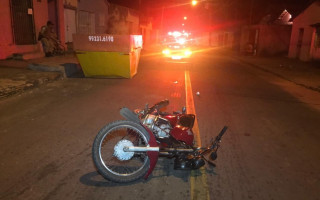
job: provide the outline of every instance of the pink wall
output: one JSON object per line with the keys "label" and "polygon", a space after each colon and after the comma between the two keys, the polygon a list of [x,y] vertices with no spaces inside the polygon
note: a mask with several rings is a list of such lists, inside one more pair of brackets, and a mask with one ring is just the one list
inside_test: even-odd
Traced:
{"label": "pink wall", "polygon": [[33,0],[34,16],[35,27],[35,31],[38,38],[38,34],[42,26],[46,25],[46,24],[48,20],[48,7],[47,0],[43,0],[40,2],[36,1],[38,0]]}
{"label": "pink wall", "polygon": [[11,22],[9,0],[3,0],[1,1],[0,2],[0,59],[7,57],[6,50],[7,52],[7,48],[10,44],[11,46],[13,42],[11,27]]}
{"label": "pink wall", "polygon": [[[9,57],[14,53],[22,53],[35,51],[39,48],[38,44],[32,45],[15,45],[13,41],[13,35],[11,25],[11,16],[10,5],[9,0],[1,0],[0,3],[0,59],[5,59]],[[38,0],[33,0],[33,4],[34,8],[33,10],[35,27],[35,31],[37,35],[40,30],[41,26],[43,26],[46,22],[48,17],[47,14],[47,1],[44,0],[40,2],[36,1]]]}
{"label": "pink wall", "polygon": [[[10,0],[1,0],[0,3],[0,59],[5,59],[9,57],[14,53],[24,53],[28,52],[39,51],[39,44],[31,45],[15,45],[13,41],[13,36],[11,22]],[[42,26],[45,25],[48,20],[48,5],[47,0],[43,0],[39,3],[37,0],[33,0],[33,10],[35,29],[36,39],[38,36],[38,34]],[[57,4],[58,20],[59,23],[58,34],[63,45],[64,43],[64,27],[63,0],[57,0]]]}

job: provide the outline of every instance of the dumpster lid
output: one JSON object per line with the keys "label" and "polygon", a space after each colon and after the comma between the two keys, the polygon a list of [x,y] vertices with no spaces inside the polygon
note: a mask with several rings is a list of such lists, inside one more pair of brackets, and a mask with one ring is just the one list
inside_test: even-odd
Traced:
{"label": "dumpster lid", "polygon": [[102,52],[106,51],[109,52],[124,52],[128,53],[137,48],[142,48],[142,35],[121,35],[101,34],[73,34],[73,40],[74,50],[77,51],[89,51]]}

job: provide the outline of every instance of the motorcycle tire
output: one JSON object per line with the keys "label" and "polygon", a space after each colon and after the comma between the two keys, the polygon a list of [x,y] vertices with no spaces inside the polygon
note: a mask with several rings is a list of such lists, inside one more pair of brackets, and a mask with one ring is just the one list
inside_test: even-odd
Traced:
{"label": "motorcycle tire", "polygon": [[147,152],[124,152],[123,150],[125,146],[142,146],[146,147],[148,144],[150,136],[143,126],[134,122],[122,120],[124,121],[116,121],[109,124],[102,128],[97,135],[94,141],[92,149],[92,154],[94,163],[99,173],[106,179],[114,182],[125,183],[134,181],[140,178],[146,174],[150,166],[150,161],[146,153]]}

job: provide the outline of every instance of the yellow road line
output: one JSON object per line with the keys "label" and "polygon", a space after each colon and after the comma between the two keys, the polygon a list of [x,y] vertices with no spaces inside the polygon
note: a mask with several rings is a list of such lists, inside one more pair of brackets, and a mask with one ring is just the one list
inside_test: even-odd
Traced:
{"label": "yellow road line", "polygon": [[[191,191],[191,200],[208,200],[210,199],[208,187],[207,182],[207,178],[206,174],[205,169],[203,166],[200,170],[192,170],[190,179]],[[190,78],[189,71],[185,71],[185,80],[186,100],[186,104],[187,112],[190,113],[194,114],[197,116],[195,110],[193,96]],[[195,145],[201,147],[201,142],[199,129],[198,125],[197,118],[195,118],[194,127],[193,126],[193,131],[195,138]]]}

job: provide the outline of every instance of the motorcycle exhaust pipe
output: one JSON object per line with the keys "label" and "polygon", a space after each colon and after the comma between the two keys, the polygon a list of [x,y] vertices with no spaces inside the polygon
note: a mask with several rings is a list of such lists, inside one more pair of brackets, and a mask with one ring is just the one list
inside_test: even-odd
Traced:
{"label": "motorcycle exhaust pipe", "polygon": [[127,146],[123,148],[123,151],[126,152],[146,152],[150,151],[165,152],[190,152],[188,153],[194,152],[194,149],[190,149],[174,148],[164,148],[160,149],[159,147],[143,147]]}
{"label": "motorcycle exhaust pipe", "polygon": [[155,151],[159,152],[159,147],[139,147],[131,146],[127,147],[127,146],[123,148],[123,151],[126,152],[144,152],[151,151]]}
{"label": "motorcycle exhaust pipe", "polygon": [[190,149],[176,148],[163,148],[159,150],[161,151],[159,152],[187,152],[191,153],[194,152],[194,149]]}

